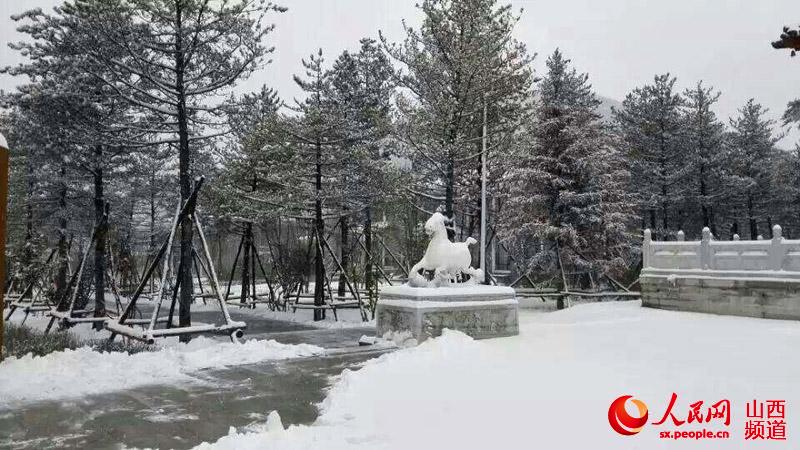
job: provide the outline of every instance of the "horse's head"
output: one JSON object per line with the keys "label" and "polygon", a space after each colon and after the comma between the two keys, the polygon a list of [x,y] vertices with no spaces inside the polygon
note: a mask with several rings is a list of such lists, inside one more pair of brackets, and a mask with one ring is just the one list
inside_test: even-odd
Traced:
{"label": "horse's head", "polygon": [[446,219],[444,215],[436,211],[426,222],[424,226],[425,233],[429,236],[433,236],[442,233],[446,233],[446,227],[445,225]]}

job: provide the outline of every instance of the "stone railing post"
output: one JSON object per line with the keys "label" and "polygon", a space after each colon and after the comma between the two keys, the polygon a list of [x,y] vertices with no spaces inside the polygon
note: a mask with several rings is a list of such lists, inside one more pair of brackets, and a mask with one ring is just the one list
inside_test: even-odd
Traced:
{"label": "stone railing post", "polygon": [[711,232],[707,226],[702,229],[702,236],[700,244],[700,268],[706,270],[711,268],[711,248],[710,250]]}
{"label": "stone railing post", "polygon": [[644,268],[650,267],[651,263],[651,249],[652,233],[650,229],[645,229],[644,232],[643,245],[642,249],[643,267]]}
{"label": "stone railing post", "polygon": [[783,261],[787,250],[783,244],[782,232],[782,228],[777,224],[772,227],[772,234],[771,245],[769,249],[769,253],[770,269],[775,270],[781,270],[783,266]]}

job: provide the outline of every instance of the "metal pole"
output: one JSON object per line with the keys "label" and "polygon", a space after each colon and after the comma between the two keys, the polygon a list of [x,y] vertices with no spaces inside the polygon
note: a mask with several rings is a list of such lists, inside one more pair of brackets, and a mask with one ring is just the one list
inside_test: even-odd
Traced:
{"label": "metal pole", "polygon": [[[5,259],[6,247],[6,227],[8,184],[9,156],[8,145],[2,134],[0,134],[0,277],[5,278],[6,270],[6,263]],[[4,349],[4,345],[3,341],[4,333],[4,316],[3,312],[5,307],[4,300],[4,292],[0,289],[0,361],[3,361]]]}
{"label": "metal pole", "polygon": [[486,185],[487,177],[486,159],[487,137],[487,106],[486,95],[484,94],[482,137],[481,168],[481,208],[480,243],[480,267],[484,272],[484,278],[483,283],[488,285],[488,274],[486,264],[486,257],[487,205],[487,189]]}

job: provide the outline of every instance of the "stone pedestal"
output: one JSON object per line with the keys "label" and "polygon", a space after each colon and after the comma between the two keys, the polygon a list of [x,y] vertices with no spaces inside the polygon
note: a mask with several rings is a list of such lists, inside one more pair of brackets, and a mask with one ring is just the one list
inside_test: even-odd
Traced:
{"label": "stone pedestal", "polygon": [[477,339],[518,335],[518,305],[513,288],[500,286],[474,285],[459,287],[419,288],[402,285],[381,288],[376,312],[377,334],[381,336],[388,332],[399,332],[408,331],[420,342],[430,337],[440,336],[444,328],[457,330]]}

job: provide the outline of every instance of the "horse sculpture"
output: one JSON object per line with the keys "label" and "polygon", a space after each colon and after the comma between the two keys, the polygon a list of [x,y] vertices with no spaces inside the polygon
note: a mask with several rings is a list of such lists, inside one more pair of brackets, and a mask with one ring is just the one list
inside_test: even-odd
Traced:
{"label": "horse sculpture", "polygon": [[[483,281],[484,274],[481,269],[475,269],[470,266],[472,257],[468,246],[478,242],[470,236],[465,242],[456,243],[450,242],[447,236],[446,219],[443,214],[436,212],[426,221],[424,227],[425,233],[431,238],[423,258],[410,270],[409,285],[417,287],[439,286],[452,284],[460,281],[463,274],[470,275],[469,284],[474,284]],[[420,270],[433,271],[434,275],[432,282],[428,282],[419,272]]]}

